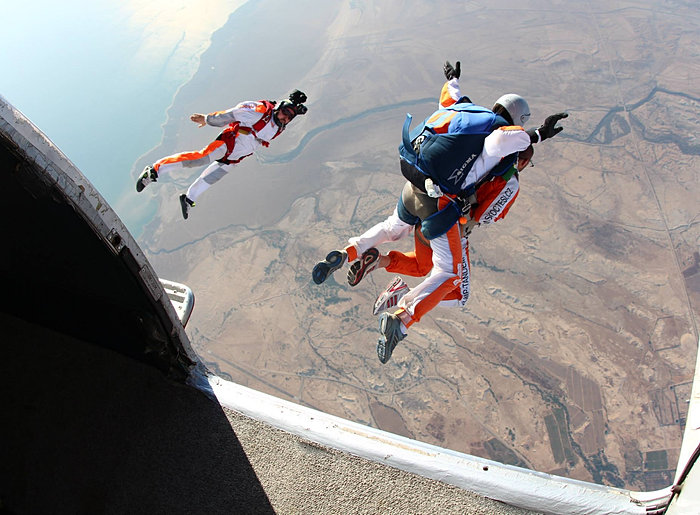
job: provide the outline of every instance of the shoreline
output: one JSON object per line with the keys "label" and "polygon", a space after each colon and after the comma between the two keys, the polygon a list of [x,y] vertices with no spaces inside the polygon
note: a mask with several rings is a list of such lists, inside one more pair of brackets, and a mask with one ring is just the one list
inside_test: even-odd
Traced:
{"label": "shoreline", "polygon": [[[190,57],[196,60],[186,77],[181,81],[172,94],[164,111],[164,117],[159,125],[160,137],[155,144],[136,157],[128,173],[129,181],[116,196],[114,204],[116,213],[125,213],[119,216],[137,240],[141,237],[158,213],[159,203],[154,203],[152,208],[145,213],[134,216],[129,215],[135,211],[132,205],[136,200],[133,196],[133,183],[137,178],[143,166],[143,162],[150,156],[156,154],[168,141],[166,131],[172,124],[177,123],[171,114],[176,105],[177,100],[183,89],[196,77],[200,70],[203,56],[212,49],[212,43],[216,34],[226,29],[232,18],[241,8],[253,0],[238,0],[228,13],[224,22],[210,33],[205,43],[201,44],[201,49]],[[163,64],[165,68],[173,59],[176,49],[168,54]],[[177,43],[177,48],[182,44],[185,32]]]}

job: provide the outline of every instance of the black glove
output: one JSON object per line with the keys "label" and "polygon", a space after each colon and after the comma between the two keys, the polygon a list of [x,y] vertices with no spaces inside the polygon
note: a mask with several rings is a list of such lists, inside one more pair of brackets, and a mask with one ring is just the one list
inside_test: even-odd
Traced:
{"label": "black glove", "polygon": [[542,125],[537,129],[530,129],[526,132],[530,135],[531,143],[537,143],[553,137],[564,129],[561,127],[556,127],[557,122],[562,119],[568,117],[568,113],[563,113],[563,112],[548,116]]}
{"label": "black glove", "polygon": [[294,90],[289,96],[289,100],[295,105],[302,104],[307,100],[307,96],[302,91],[298,90]]}
{"label": "black glove", "polygon": [[449,80],[455,78],[459,79],[461,72],[460,65],[460,61],[457,61],[454,68],[449,61],[446,61],[443,68],[446,79]]}

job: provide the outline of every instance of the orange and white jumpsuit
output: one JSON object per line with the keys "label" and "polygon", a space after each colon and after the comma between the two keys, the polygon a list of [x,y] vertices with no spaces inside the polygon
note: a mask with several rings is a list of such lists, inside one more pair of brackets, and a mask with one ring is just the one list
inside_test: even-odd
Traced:
{"label": "orange and white jumpsuit", "polygon": [[[389,272],[418,277],[430,274],[421,284],[412,289],[400,300],[396,313],[402,321],[406,328],[420,320],[422,316],[436,306],[463,306],[469,298],[471,281],[468,236],[462,226],[456,225],[445,236],[449,252],[445,252],[442,245],[434,245],[435,240],[427,241],[422,236],[418,225],[415,230],[415,251],[407,253],[393,251],[389,252],[390,262],[386,269]],[[476,192],[477,206],[471,210],[471,224],[489,225],[505,217],[519,193],[519,181],[514,166],[503,175],[494,178],[480,186]]]}
{"label": "orange and white jumpsuit", "polygon": [[194,168],[209,165],[190,186],[186,194],[188,198],[194,202],[200,195],[230,171],[238,162],[252,154],[262,146],[267,147],[270,141],[278,135],[283,129],[276,124],[273,116],[269,114],[269,120],[258,130],[253,129],[253,125],[260,122],[268,111],[268,107],[261,101],[245,101],[230,109],[206,115],[206,123],[211,126],[222,127],[238,122],[239,126],[233,150],[227,158],[228,164],[220,161],[227,154],[227,147],[224,141],[217,139],[201,150],[180,153],[160,159],[153,166],[159,175],[188,168]]}
{"label": "orange and white jumpsuit", "polygon": [[[449,305],[464,305],[468,299],[470,288],[468,245],[466,239],[461,238],[459,225],[455,224],[446,234],[430,241],[432,263],[430,275],[403,298],[396,313],[400,317],[404,330],[419,320],[425,314],[444,300]],[[486,137],[482,151],[475,161],[464,182],[475,184],[487,176],[490,170],[498,164],[503,157],[525,150],[531,143],[530,137],[521,126],[507,126],[496,129]],[[414,224],[410,221],[401,219],[396,209],[389,218],[373,227],[362,235],[349,240],[350,245],[345,249],[350,262],[370,248],[386,242],[395,241],[407,235]],[[450,107],[462,97],[457,79],[451,79],[443,85],[439,102],[439,107]],[[450,200],[444,196],[438,199],[438,209],[444,207]],[[480,223],[489,223],[498,219],[498,214],[488,220],[484,219]],[[515,183],[516,188],[510,192],[513,201],[517,193],[517,177]]]}

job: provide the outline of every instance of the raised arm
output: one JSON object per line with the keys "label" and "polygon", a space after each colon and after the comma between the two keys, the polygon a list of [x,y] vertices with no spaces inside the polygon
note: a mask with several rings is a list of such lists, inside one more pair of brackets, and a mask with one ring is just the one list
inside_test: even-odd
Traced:
{"label": "raised arm", "polygon": [[462,96],[459,84],[459,78],[461,74],[461,65],[458,60],[453,67],[449,61],[446,61],[443,67],[443,69],[446,79],[446,81],[442,88],[440,96],[439,105],[442,108],[451,106],[461,100],[471,101],[466,97]]}
{"label": "raised arm", "polygon": [[555,125],[561,120],[568,117],[568,113],[562,112],[563,113],[558,113],[548,116],[540,127],[536,129],[529,129],[527,132],[530,137],[532,143],[538,143],[555,136],[557,134],[563,130],[563,127]]}

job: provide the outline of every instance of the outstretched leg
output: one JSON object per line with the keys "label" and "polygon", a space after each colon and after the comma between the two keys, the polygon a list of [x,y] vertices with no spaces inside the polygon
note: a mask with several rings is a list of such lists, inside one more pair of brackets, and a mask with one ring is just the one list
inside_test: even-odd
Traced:
{"label": "outstretched leg", "polygon": [[375,225],[358,237],[353,237],[349,239],[349,246],[345,249],[348,254],[349,261],[354,261],[365,252],[371,248],[376,247],[380,244],[399,240],[408,235],[413,227],[413,225],[401,219],[396,208],[395,208],[392,214],[385,220]]}
{"label": "outstretched leg", "polygon": [[199,197],[203,193],[210,187],[224,177],[235,164],[224,164],[217,162],[212,162],[190,186],[185,194],[180,195],[180,203],[184,219],[188,219],[189,210],[196,205],[195,202]]}
{"label": "outstretched leg", "polygon": [[191,151],[175,154],[161,159],[155,162],[153,166],[158,175],[188,168],[199,168],[212,163],[219,159],[223,158],[227,150],[224,142],[220,140],[215,140],[206,147],[198,151]]}
{"label": "outstretched leg", "polygon": [[223,164],[218,162],[214,162],[209,165],[202,173],[189,187],[186,193],[187,198],[194,202],[210,187],[224,177],[231,169],[236,164]]}
{"label": "outstretched leg", "polygon": [[[360,236],[348,239],[350,244],[342,250],[333,250],[327,255],[325,260],[316,264],[312,272],[313,281],[317,284],[321,284],[334,272],[344,265],[346,261],[354,261],[368,252],[368,259],[373,262],[380,253],[373,247],[381,243],[398,240],[408,234],[413,226],[401,220],[395,209],[392,215],[382,222],[374,226]],[[364,270],[354,283],[350,282],[351,286],[356,285],[369,270]],[[377,256],[372,256],[375,251]],[[369,261],[366,265],[372,265]]]}
{"label": "outstretched leg", "polygon": [[152,182],[156,182],[159,176],[163,173],[167,173],[185,168],[190,168],[199,167],[210,164],[224,156],[226,152],[226,146],[223,141],[216,140],[201,150],[185,152],[176,154],[160,159],[153,164],[145,167],[136,184],[136,188],[137,192],[141,192],[146,186]]}

